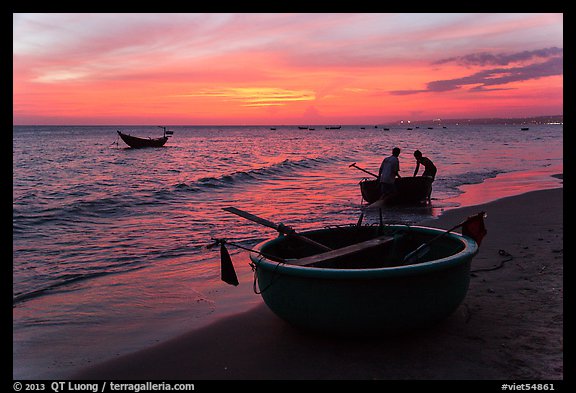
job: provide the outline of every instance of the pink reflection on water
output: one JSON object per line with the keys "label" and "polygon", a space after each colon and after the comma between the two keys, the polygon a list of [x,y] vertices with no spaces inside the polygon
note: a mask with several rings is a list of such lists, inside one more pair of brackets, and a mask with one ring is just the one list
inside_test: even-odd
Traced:
{"label": "pink reflection on water", "polygon": [[499,199],[532,191],[562,187],[563,181],[563,165],[561,164],[545,168],[521,172],[512,172],[498,175],[494,178],[486,179],[482,184],[470,184],[459,187],[464,193],[456,197],[448,199],[444,202],[452,203],[456,203],[461,207],[477,205],[493,201]]}

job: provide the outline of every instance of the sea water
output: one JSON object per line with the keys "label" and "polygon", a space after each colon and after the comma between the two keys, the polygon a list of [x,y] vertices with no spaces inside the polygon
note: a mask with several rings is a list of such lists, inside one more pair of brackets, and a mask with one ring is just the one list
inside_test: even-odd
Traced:
{"label": "sea water", "polygon": [[231,205],[268,220],[289,225],[298,231],[356,223],[364,211],[364,224],[379,223],[380,212],[364,208],[358,182],[372,176],[349,166],[353,163],[376,174],[381,161],[396,146],[401,147],[400,174],[412,177],[415,167],[414,150],[419,149],[439,167],[430,206],[385,208],[381,213],[385,223],[415,223],[466,203],[467,186],[501,179],[502,193],[475,193],[474,203],[535,189],[561,187],[561,181],[551,176],[563,172],[563,125],[532,125],[525,131],[518,125],[467,125],[407,129],[401,126],[378,127],[344,126],[337,130],[318,126],[313,130],[302,130],[295,126],[171,127],[174,133],[164,148],[130,149],[117,137],[116,129],[143,137],[159,137],[163,131],[156,127],[71,126],[13,126],[13,378],[63,378],[79,368],[154,344],[208,322],[216,316],[236,312],[262,301],[253,292],[247,251],[230,248],[231,254],[243,280],[239,288],[227,287],[220,279],[218,251],[205,248],[215,238],[224,238],[249,248],[278,233],[222,210]]}

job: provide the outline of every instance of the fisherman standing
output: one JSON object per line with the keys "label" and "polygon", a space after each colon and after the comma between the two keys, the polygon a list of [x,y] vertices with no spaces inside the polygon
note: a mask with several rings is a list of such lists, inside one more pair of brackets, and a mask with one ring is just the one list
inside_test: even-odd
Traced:
{"label": "fisherman standing", "polygon": [[400,178],[399,169],[399,160],[400,148],[394,147],[392,151],[392,155],[384,159],[381,164],[378,175],[378,179],[380,183],[380,190],[382,196],[392,193],[396,191],[395,182],[396,177]]}

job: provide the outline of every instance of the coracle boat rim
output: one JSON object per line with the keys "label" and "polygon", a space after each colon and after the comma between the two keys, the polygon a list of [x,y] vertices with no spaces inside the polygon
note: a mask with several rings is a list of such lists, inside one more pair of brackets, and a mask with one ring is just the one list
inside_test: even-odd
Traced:
{"label": "coracle boat rim", "polygon": [[[444,236],[461,242],[464,246],[462,250],[443,258],[422,262],[415,264],[388,267],[352,269],[346,268],[341,269],[337,268],[331,268],[300,266],[290,264],[271,260],[255,252],[250,252],[250,258],[257,268],[262,268],[268,270],[272,270],[280,274],[290,275],[294,276],[339,279],[372,279],[376,278],[404,276],[422,274],[447,268],[458,265],[473,257],[478,251],[478,246],[476,242],[470,238],[457,233],[450,232],[444,235]],[[408,230],[415,229],[429,235],[436,236],[446,231],[441,229],[421,226],[395,225],[387,226],[396,229],[404,228]],[[255,250],[261,250],[264,245],[276,239],[267,239],[256,246]]]}

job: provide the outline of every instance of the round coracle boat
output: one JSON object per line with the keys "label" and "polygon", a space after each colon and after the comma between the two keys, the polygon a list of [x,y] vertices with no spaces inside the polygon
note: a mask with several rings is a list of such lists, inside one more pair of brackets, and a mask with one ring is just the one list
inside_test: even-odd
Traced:
{"label": "round coracle boat", "polygon": [[[431,193],[433,178],[428,176],[419,176],[415,177],[402,177],[395,180],[396,191],[383,199],[384,204],[389,205],[415,204],[424,201]],[[379,200],[383,197],[380,190],[380,184],[378,180],[368,179],[363,179],[359,184],[363,199],[368,203],[373,203]]]}
{"label": "round coracle boat", "polygon": [[[250,257],[256,269],[257,284],[264,301],[273,312],[288,323],[297,327],[329,333],[346,334],[368,334],[429,327],[451,315],[465,298],[468,289],[471,261],[478,251],[478,245],[469,237],[435,228],[400,225],[388,225],[383,227],[371,226],[354,226],[330,228],[299,233],[313,242],[306,242],[296,236],[281,236],[258,245]],[[426,243],[430,244],[414,259],[405,257]],[[327,246],[334,251],[317,250],[314,242]]]}

